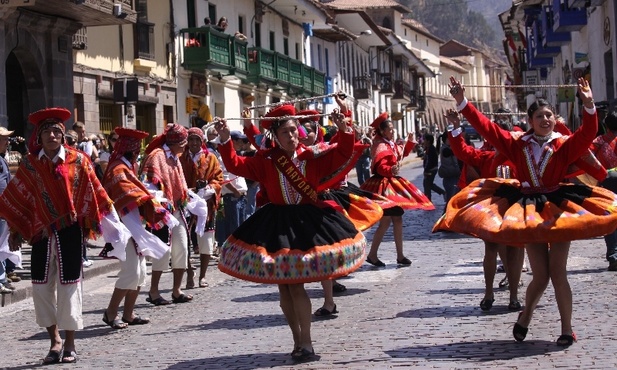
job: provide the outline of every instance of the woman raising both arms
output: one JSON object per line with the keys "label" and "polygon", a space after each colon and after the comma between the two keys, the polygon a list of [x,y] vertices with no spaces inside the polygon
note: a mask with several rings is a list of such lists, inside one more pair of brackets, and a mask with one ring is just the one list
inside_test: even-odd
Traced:
{"label": "woman raising both arms", "polygon": [[583,125],[570,136],[564,136],[554,131],[555,117],[553,109],[545,99],[539,99],[528,108],[528,118],[531,130],[521,136],[514,136],[493,123],[468,102],[464,95],[465,90],[459,81],[450,77],[450,91],[457,104],[457,108],[479,133],[515,166],[517,179],[478,179],[452,198],[445,215],[436,223],[434,230],[449,230],[475,236],[491,242],[509,244],[515,242],[525,246],[533,273],[533,278],[526,292],[525,306],[514,326],[513,335],[518,342],[525,339],[534,311],[548,284],[552,282],[561,320],[561,333],[556,342],[558,346],[570,346],[576,339],[572,326],[572,294],[567,277],[567,263],[571,240],[585,239],[604,235],[613,231],[617,226],[617,215],[613,206],[617,200],[617,195],[603,188],[561,183],[568,173],[569,165],[585,154],[596,135],[598,123],[592,92],[587,81],[582,78],[578,80],[578,94],[582,101]]}

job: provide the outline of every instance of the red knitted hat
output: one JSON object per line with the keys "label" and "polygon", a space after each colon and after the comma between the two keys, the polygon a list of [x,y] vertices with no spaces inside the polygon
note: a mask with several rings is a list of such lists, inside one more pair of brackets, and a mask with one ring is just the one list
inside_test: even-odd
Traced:
{"label": "red knitted hat", "polygon": [[45,108],[30,114],[27,119],[36,126],[35,133],[31,136],[28,145],[30,153],[37,153],[42,147],[39,143],[39,135],[42,130],[51,126],[58,126],[64,134],[65,129],[64,122],[70,118],[71,114],[68,109],[59,107],[53,108]]}
{"label": "red knitted hat", "polygon": [[382,112],[370,125],[370,126],[377,130],[379,130],[381,124],[385,121],[389,119],[389,114],[386,112]]}
{"label": "red knitted hat", "polygon": [[307,123],[305,122],[311,121],[318,122],[319,120],[320,112],[315,110],[304,110],[296,113],[300,116],[305,116],[307,117],[300,118],[299,121],[302,124]]}
{"label": "red knitted hat", "polygon": [[168,124],[164,132],[165,136],[165,141],[167,145],[180,144],[187,141],[188,137],[188,132],[187,128],[183,126],[176,123],[171,123],[173,124]]}
{"label": "red knitted hat", "polygon": [[192,136],[196,136],[200,138],[202,142],[204,139],[204,133],[202,129],[198,127],[193,127],[188,129],[188,137]]}
{"label": "red knitted hat", "polygon": [[[290,104],[283,104],[269,111],[264,117],[276,117],[295,116],[296,112],[294,105]],[[261,124],[265,129],[269,130],[272,128],[272,124],[277,121],[273,120],[263,120]]]}

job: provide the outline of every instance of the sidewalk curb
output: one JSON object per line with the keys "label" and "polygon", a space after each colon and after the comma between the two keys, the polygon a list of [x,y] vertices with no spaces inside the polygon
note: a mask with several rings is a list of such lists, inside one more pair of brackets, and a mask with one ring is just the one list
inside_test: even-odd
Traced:
{"label": "sidewalk curb", "polygon": [[[83,280],[85,280],[114,271],[118,271],[120,268],[120,261],[115,259],[95,259],[90,256],[89,257],[95,262],[91,267],[83,268]],[[32,285],[31,280],[23,279],[20,283],[15,283],[18,288],[11,294],[0,294],[0,307],[4,307],[9,305],[32,297]]]}

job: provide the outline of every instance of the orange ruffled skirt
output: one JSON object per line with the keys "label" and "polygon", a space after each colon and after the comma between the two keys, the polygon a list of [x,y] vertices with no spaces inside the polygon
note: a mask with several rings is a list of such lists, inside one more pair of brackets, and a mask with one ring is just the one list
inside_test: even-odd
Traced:
{"label": "orange ruffled skirt", "polygon": [[[379,175],[372,175],[367,181],[362,184],[361,188],[368,191],[381,195],[393,202],[394,205],[406,210],[412,209],[433,210],[436,209],[429,199],[418,188],[405,178],[397,176],[391,177],[383,177]],[[387,212],[389,206],[385,205],[381,207]]]}
{"label": "orange ruffled skirt", "polygon": [[601,236],[611,233],[617,228],[617,195],[611,191],[598,187],[570,184],[563,184],[556,190],[550,193],[526,194],[521,191],[521,186],[519,180],[492,178],[490,179],[478,179],[455,195],[449,202],[445,213],[434,226],[433,232],[444,230],[471,235],[487,241],[511,245],[539,243],[563,242]]}

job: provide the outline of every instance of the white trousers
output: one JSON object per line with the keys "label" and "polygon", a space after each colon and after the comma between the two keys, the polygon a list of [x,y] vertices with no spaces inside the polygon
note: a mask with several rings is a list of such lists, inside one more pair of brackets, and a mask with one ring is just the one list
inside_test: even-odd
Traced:
{"label": "white trousers", "polygon": [[36,321],[39,326],[47,328],[56,324],[60,330],[74,330],[83,329],[82,308],[82,289],[81,282],[69,284],[61,284],[59,281],[59,259],[57,253],[57,241],[54,235],[51,236],[50,259],[47,284],[33,284],[33,290],[32,295],[35,309]]}
{"label": "white trousers", "polygon": [[172,214],[180,221],[179,225],[170,230],[172,235],[171,240],[171,249],[160,259],[152,259],[152,271],[166,271],[169,267],[169,263],[171,258],[171,269],[187,269],[188,265],[188,236],[186,227],[179,210],[177,210]]}
{"label": "white trousers", "polygon": [[146,275],[146,262],[145,257],[137,254],[134,241],[132,238],[128,242],[126,248],[126,257],[125,261],[121,261],[121,268],[118,274],[118,279],[116,282],[115,287],[119,289],[137,290],[137,288],[145,285]]}
{"label": "white trousers", "polygon": [[214,247],[214,230],[204,231],[203,237],[202,235],[200,238],[199,234],[197,237],[199,249],[199,253],[201,254],[210,255],[213,253]]}

